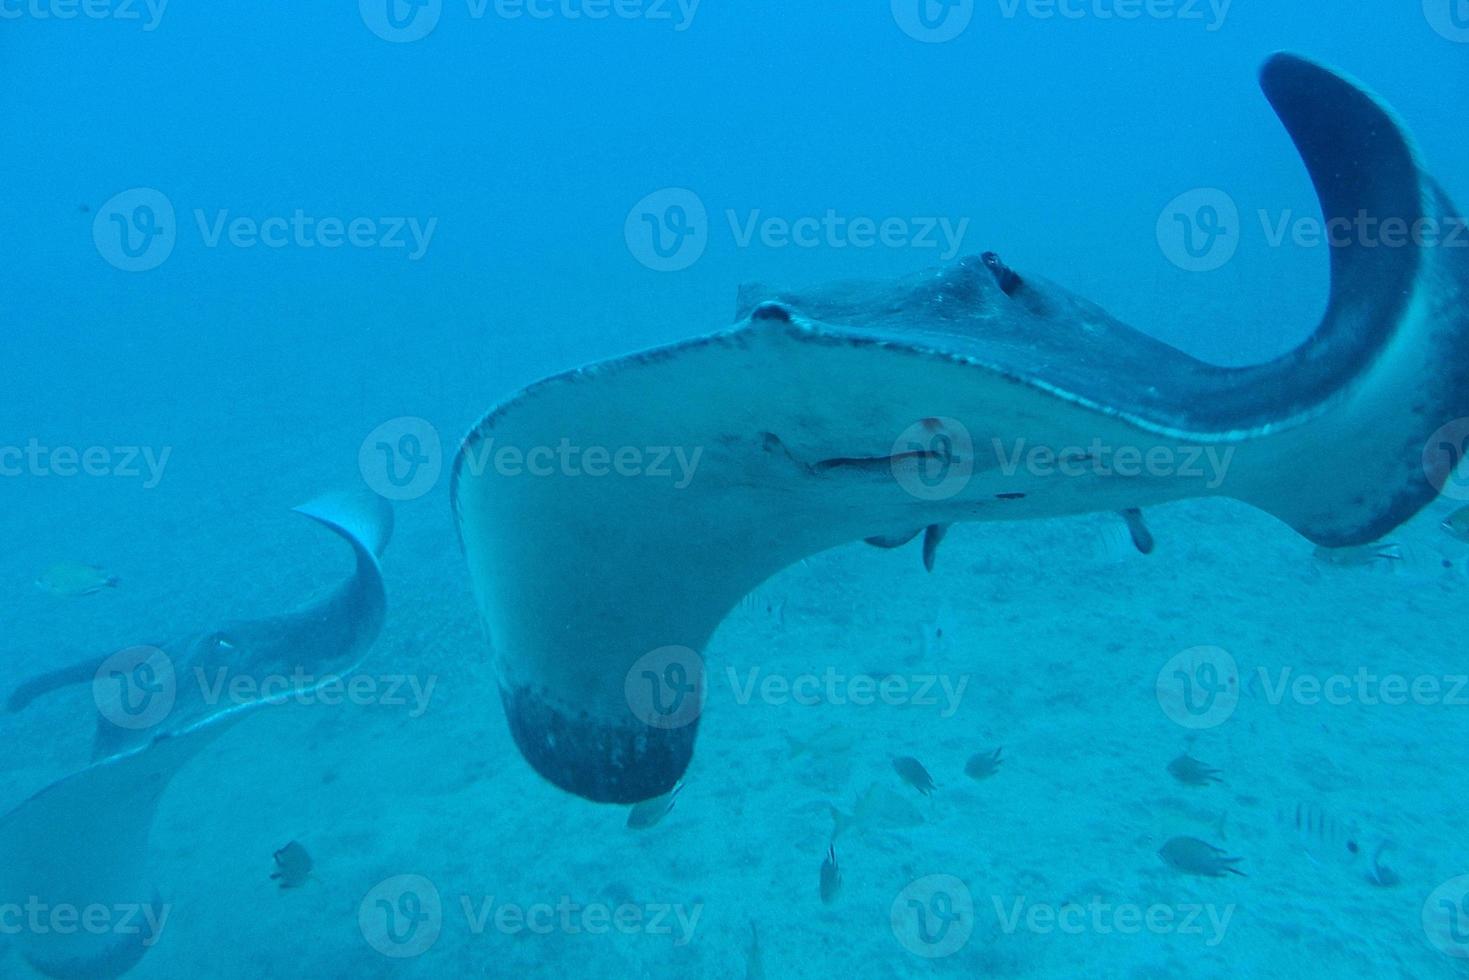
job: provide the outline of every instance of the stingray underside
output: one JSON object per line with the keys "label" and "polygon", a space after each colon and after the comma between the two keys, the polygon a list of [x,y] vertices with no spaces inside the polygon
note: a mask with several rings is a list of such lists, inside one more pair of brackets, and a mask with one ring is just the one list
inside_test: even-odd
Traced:
{"label": "stingray underside", "polygon": [[[1469,277],[1462,254],[1424,244],[1392,249],[1356,242],[1331,248],[1331,303],[1317,332],[1292,354],[1259,366],[1227,369],[1202,363],[1125,325],[1053,283],[985,256],[893,283],[853,283],[800,292],[750,287],[741,293],[739,324],[724,332],[587,367],[537,383],[490,413],[466,439],[455,465],[453,499],[476,598],[494,653],[511,732],[525,757],[549,781],[592,800],[628,803],[667,793],[689,764],[705,693],[701,651],[726,612],[762,580],[806,555],[861,538],[899,539],[924,526],[1121,510],[1187,497],[1225,494],[1262,507],[1317,543],[1336,546],[1370,542],[1432,500],[1452,463],[1424,451],[1436,429],[1469,413],[1463,301]],[[1452,222],[1456,212],[1421,168],[1392,114],[1352,82],[1302,59],[1279,55],[1265,67],[1263,85],[1313,175],[1327,219],[1366,212],[1381,220]]]}

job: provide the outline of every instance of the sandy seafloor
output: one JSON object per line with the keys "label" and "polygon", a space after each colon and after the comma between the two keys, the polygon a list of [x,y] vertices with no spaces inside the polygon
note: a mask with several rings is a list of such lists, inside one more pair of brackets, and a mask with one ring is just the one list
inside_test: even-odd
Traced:
{"label": "sandy seafloor", "polygon": [[[168,791],[153,835],[157,884],[174,911],[162,938],[132,977],[746,976],[751,922],[757,925],[765,976],[1429,977],[1462,975],[1465,967],[1429,942],[1420,913],[1434,887],[1469,870],[1461,755],[1469,739],[1469,705],[1274,704],[1255,687],[1222,725],[1194,732],[1169,720],[1156,697],[1157,675],[1177,652],[1202,644],[1227,648],[1246,675],[1260,668],[1324,676],[1358,670],[1449,678],[1465,669],[1450,615],[1469,597],[1469,548],[1441,534],[1442,501],[1396,535],[1406,559],[1365,568],[1323,567],[1307,543],[1267,516],[1226,500],[1179,503],[1149,513],[1159,550],[1147,559],[1130,552],[1110,514],[1034,524],[958,526],[943,545],[935,572],[923,572],[915,544],[890,553],[855,544],[790,568],[765,586],[762,605],[786,602],[782,620],[743,606],[723,624],[708,652],[712,677],[696,757],[678,805],[659,826],[639,833],[624,828],[625,810],[578,801],[538,779],[511,745],[444,501],[438,494],[398,507],[399,531],[385,561],[391,618],[362,671],[435,679],[429,710],[414,718],[406,705],[280,706],[247,719],[193,761]],[[6,635],[15,677],[82,654],[291,605],[347,568],[339,546],[266,493],[211,496],[170,519],[169,502],[105,487],[80,490],[93,520],[30,535],[56,553],[11,549],[0,555],[0,574],[16,613]],[[836,669],[970,678],[952,717],[936,706],[737,703],[725,668],[790,676]],[[659,935],[475,932],[459,898],[479,902],[680,905],[700,913],[690,941]],[[7,806],[85,762],[90,732],[85,687],[8,718],[0,795]],[[1004,927],[996,907],[1090,901],[1233,910],[1224,934],[1127,934],[1090,925],[1075,933]],[[444,899],[442,934],[423,956],[392,960],[373,951],[358,924],[359,905],[377,883],[402,873],[426,876]],[[956,954],[928,961],[908,952],[889,925],[890,908],[908,883],[932,873],[958,876],[974,896],[973,935]],[[831,824],[827,802],[846,808],[873,781],[912,797],[925,819],[919,827],[851,830],[837,842],[845,884],[837,903],[822,905],[816,883]],[[1301,837],[1278,814],[1301,804],[1358,827],[1366,847],[1390,838],[1395,888],[1367,883],[1364,860]],[[124,577],[120,589],[64,601],[30,587],[37,566],[60,555],[102,560]],[[1183,878],[1155,856],[1163,840],[1182,833],[1209,839],[1238,856],[1248,877]],[[317,881],[282,892],[269,878],[272,851],[294,838],[315,856]],[[1223,771],[1223,785],[1182,786],[1165,769],[1184,748]],[[896,754],[919,757],[939,785],[930,801],[901,785],[889,764]],[[836,724],[857,732],[848,747],[792,756],[786,735],[806,741]],[[973,783],[962,771],[971,753],[1003,745],[1004,765],[992,779]],[[0,972],[26,975],[16,955],[4,953]]]}

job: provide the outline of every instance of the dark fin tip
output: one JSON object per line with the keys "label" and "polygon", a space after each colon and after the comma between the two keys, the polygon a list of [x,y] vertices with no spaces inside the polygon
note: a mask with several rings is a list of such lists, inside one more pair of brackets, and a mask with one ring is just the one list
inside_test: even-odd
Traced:
{"label": "dark fin tip", "polygon": [[663,729],[642,725],[629,716],[626,725],[609,724],[586,716],[571,717],[528,688],[502,689],[501,694],[511,734],[522,755],[542,777],[562,789],[595,802],[631,805],[667,794],[679,783],[691,760],[698,726],[697,720],[680,728]]}
{"label": "dark fin tip", "polygon": [[752,320],[759,321],[791,322],[792,316],[790,309],[779,302],[770,301],[762,303],[753,310],[750,316]]}

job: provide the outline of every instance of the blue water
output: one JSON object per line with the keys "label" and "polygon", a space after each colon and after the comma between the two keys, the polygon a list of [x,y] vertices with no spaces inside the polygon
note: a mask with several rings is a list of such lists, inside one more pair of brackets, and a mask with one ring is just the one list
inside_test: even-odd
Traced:
{"label": "blue water", "polygon": [[[646,832],[539,779],[511,742],[449,504],[448,468],[463,433],[490,408],[545,375],[730,326],[739,283],[807,284],[902,275],[988,250],[1099,304],[1119,319],[1199,358],[1233,366],[1279,356],[1311,334],[1327,299],[1327,248],[1272,242],[1266,223],[1320,213],[1309,177],[1255,80],[1267,56],[1291,50],[1348,73],[1393,106],[1449,196],[1469,200],[1464,91],[1469,84],[1469,7],[1461,0],[1329,3],[933,2],[859,5],[551,2],[202,5],[18,0],[0,4],[0,208],[8,284],[0,303],[0,447],[48,453],[0,476],[1,685],[130,646],[292,608],[347,574],[342,546],[288,509],[335,487],[384,489],[369,434],[388,419],[421,419],[439,476],[396,505],[397,532],[384,560],[389,616],[361,671],[436,683],[425,709],[377,700],[259,712],[203,750],[168,787],[147,847],[147,871],[172,917],[130,976],[746,976],[757,958],[767,976],[1461,976],[1469,942],[1432,933],[1420,916],[1468,866],[1457,751],[1469,729],[1464,706],[1290,705],[1196,737],[1159,714],[1151,678],[1177,650],[1217,643],[1250,667],[1453,677],[1469,547],[1436,527],[1454,505],[1442,501],[1392,537],[1404,555],[1356,568],[1326,567],[1288,527],[1234,502],[1181,503],[1157,512],[1158,555],[1132,556],[1109,516],[955,529],[930,576],[912,552],[847,547],[786,571],[716,633],[709,657],[786,674],[925,656],[984,691],[958,711],[711,704],[688,785],[668,818]],[[0,811],[88,766],[95,708],[82,685],[1,718]],[[1096,893],[1135,907],[1233,909],[1220,939],[1176,929],[1046,928],[996,914],[1017,899],[1061,910]],[[971,936],[957,949],[929,957],[888,920],[911,881],[955,875],[975,897]],[[1393,846],[1401,881],[1385,887],[1282,834],[1277,812],[1305,801]],[[467,909],[560,902],[698,913],[688,930],[477,925]],[[925,820],[841,838],[844,890],[832,905],[816,894],[832,803],[847,809],[873,780],[906,794]],[[379,885],[419,874],[442,896],[441,931],[427,949],[386,956],[369,924]],[[1174,201],[1205,189],[1239,208],[1229,259],[1191,272],[1158,226]],[[1156,850],[1177,833],[1222,841],[1251,877],[1168,877]],[[119,580],[89,596],[32,584],[62,561],[95,566]],[[299,889],[278,889],[271,854],[295,839],[314,855],[316,879]],[[1163,768],[1185,748],[1226,771],[1224,785],[1180,786]],[[28,936],[0,909],[0,976],[34,976],[19,950]],[[923,757],[940,787],[931,801],[894,778],[891,755]],[[961,774],[969,754],[1004,743],[1009,763],[982,783]],[[779,225],[832,214],[846,230],[791,244]],[[893,241],[853,242],[850,222],[896,222]],[[781,734],[814,739],[834,728],[858,733],[793,755]],[[98,449],[95,474],[50,454]]]}

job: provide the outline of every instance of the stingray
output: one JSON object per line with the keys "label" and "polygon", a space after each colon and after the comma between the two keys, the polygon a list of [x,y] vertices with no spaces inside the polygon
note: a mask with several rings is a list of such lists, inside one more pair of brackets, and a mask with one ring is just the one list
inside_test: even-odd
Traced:
{"label": "stingray", "polygon": [[[690,765],[705,693],[701,651],[727,612],[768,576],[815,552],[862,539],[894,540],[935,525],[1125,511],[1189,497],[1229,496],[1264,510],[1320,546],[1352,546],[1375,540],[1431,501],[1459,458],[1430,441],[1436,429],[1469,414],[1469,252],[1428,242],[1391,247],[1355,237],[1330,249],[1331,298],[1318,329],[1294,351],[1267,363],[1231,369],[1201,362],[1118,321],[1094,304],[991,253],[891,282],[840,284],[796,292],[751,285],[740,291],[733,328],[585,367],[535,383],[488,413],[465,439],[453,467],[452,502],[475,597],[493,655],[510,732],[525,758],[549,782],[590,800],[626,804],[667,793]],[[1262,68],[1262,88],[1304,159],[1327,219],[1455,223],[1459,214],[1419,161],[1392,112],[1357,84],[1308,60],[1282,53]],[[1099,445],[1159,453],[1181,465],[1159,473],[1091,465],[1088,447]],[[621,467],[516,467],[548,446],[595,447]],[[677,447],[699,463],[689,480],[659,479],[653,447]],[[1224,481],[1181,462],[1208,448],[1230,455]],[[1059,466],[1015,465],[1016,444],[1060,454],[1081,446]]]}
{"label": "stingray", "polygon": [[[17,928],[16,910],[38,909],[38,928],[27,912],[12,940],[37,971],[60,980],[108,980],[132,969],[160,937],[141,910],[148,910],[166,926],[163,903],[148,873],[148,842],[159,801],[175,774],[223,731],[261,707],[315,691],[357,666],[379,633],[385,614],[385,596],[378,558],[391,536],[392,512],[380,497],[330,496],[296,509],[343,538],[355,554],[355,572],[332,591],[291,613],[247,621],[85,662],[30,681],[11,702],[12,711],[42,694],[81,681],[92,681],[98,712],[93,764],[48,786],[0,818],[0,906],[8,932]],[[52,928],[51,910],[102,916],[106,928]],[[220,676],[252,682],[235,690],[261,692],[251,699],[211,696]]]}

